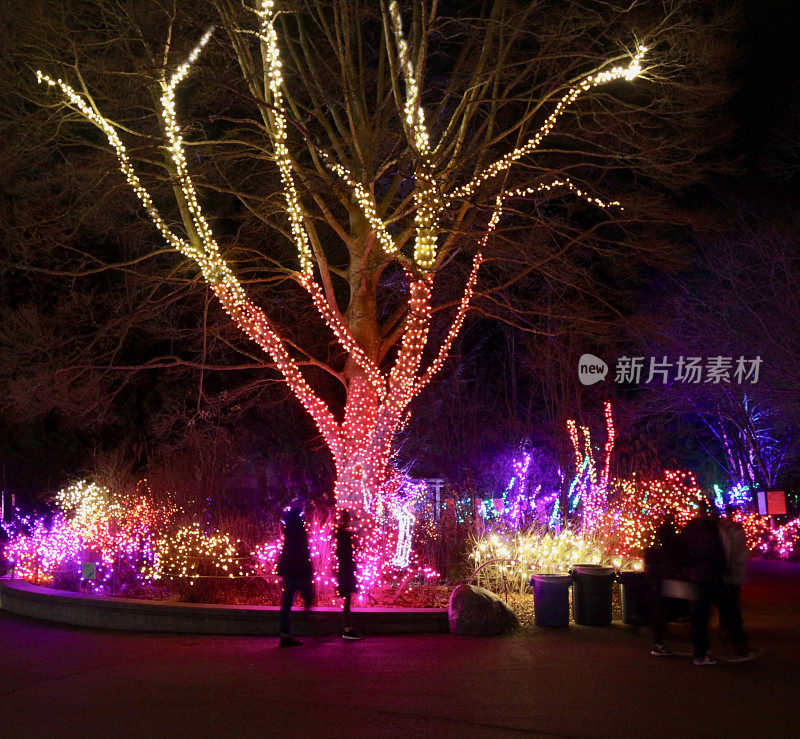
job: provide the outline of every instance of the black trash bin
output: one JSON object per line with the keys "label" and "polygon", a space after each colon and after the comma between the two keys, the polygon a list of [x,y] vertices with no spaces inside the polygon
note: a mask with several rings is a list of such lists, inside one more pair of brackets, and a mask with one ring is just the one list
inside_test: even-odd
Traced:
{"label": "black trash bin", "polygon": [[569,627],[569,590],[572,580],[571,574],[563,573],[540,573],[532,576],[531,583],[533,588],[535,625],[547,627]]}
{"label": "black trash bin", "polygon": [[628,625],[643,626],[649,624],[649,591],[648,576],[642,570],[631,570],[627,571],[620,571],[617,578],[620,585],[620,596],[623,622]]}
{"label": "black trash bin", "polygon": [[577,564],[572,567],[571,572],[573,579],[573,617],[576,623],[589,626],[608,626],[612,620],[612,593],[615,571],[612,567],[590,564]]}

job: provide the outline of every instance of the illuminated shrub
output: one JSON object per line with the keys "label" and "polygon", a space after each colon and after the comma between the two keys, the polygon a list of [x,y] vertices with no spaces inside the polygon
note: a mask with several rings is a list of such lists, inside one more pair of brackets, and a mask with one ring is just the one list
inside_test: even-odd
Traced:
{"label": "illuminated shrub", "polygon": [[152,539],[164,531],[178,509],[170,505],[156,505],[146,489],[140,486],[134,495],[117,494],[97,484],[81,481],[61,490],[55,495],[55,504],[60,509],[49,526],[44,518],[19,520],[15,525],[9,527],[10,541],[5,550],[6,556],[16,563],[15,574],[25,580],[51,583],[54,576],[69,570],[77,584],[81,563],[94,563],[96,576],[86,585],[96,590],[104,588],[116,578],[118,585],[123,574],[130,579],[139,578],[142,568],[153,559]]}
{"label": "illuminated shrub", "polygon": [[605,549],[613,554],[629,557],[641,557],[645,549],[653,544],[656,530],[660,524],[671,517],[679,529],[696,515],[700,501],[705,498],[692,473],[681,471],[665,471],[662,478],[653,480],[627,479],[612,479],[607,504],[599,518],[598,533]]}
{"label": "illuminated shrub", "polygon": [[57,514],[49,525],[42,519],[21,519],[11,532],[11,538],[5,549],[5,556],[15,564],[15,576],[33,583],[45,585],[51,584],[56,576],[68,570],[78,572],[79,561],[84,548],[82,540],[62,514]]}
{"label": "illuminated shrub", "polygon": [[153,542],[153,563],[143,569],[145,576],[154,580],[184,579],[193,580],[204,577],[233,577],[251,575],[253,571],[247,557],[241,553],[240,542],[223,533],[204,531],[198,523],[180,527],[174,534],[157,536]]}
{"label": "illuminated shrub", "polygon": [[795,519],[771,529],[768,518],[749,511],[739,510],[734,513],[734,519],[743,524],[748,546],[753,552],[783,559],[796,558],[800,551],[800,519]]}
{"label": "illuminated shrub", "polygon": [[541,572],[565,572],[575,563],[603,564],[621,569],[641,569],[641,562],[637,559],[608,552],[604,547],[604,538],[598,535],[590,535],[567,528],[558,533],[545,528],[535,527],[524,531],[487,532],[473,540],[473,548],[470,556],[476,569],[481,568],[476,575],[476,583],[496,592],[508,589],[522,593],[528,587],[531,575]]}

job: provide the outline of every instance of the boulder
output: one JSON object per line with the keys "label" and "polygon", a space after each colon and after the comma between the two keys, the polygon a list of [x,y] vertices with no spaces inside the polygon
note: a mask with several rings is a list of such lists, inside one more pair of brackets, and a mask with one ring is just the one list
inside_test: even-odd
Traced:
{"label": "boulder", "polygon": [[503,634],[516,629],[519,625],[518,619],[512,610],[495,594],[481,587],[470,585],[461,585],[454,590],[450,597],[448,614],[451,633],[470,636],[491,636]]}

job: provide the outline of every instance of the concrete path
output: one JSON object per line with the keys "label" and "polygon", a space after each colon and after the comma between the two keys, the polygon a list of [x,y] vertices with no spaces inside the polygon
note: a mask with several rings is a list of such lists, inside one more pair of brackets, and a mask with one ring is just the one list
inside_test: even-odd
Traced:
{"label": "concrete path", "polygon": [[[617,625],[602,629],[571,626],[567,631],[540,630],[499,639],[460,638],[447,635],[375,636],[364,641],[346,643],[335,637],[309,637],[302,648],[277,650],[275,638],[184,636],[99,631],[48,624],[0,613],[0,737],[122,736],[175,737],[277,736],[365,737],[376,736],[451,737],[508,735],[576,737],[800,737],[800,567],[758,563],[745,594],[746,620],[754,643],[765,651],[754,663],[695,667],[689,659],[650,658],[648,633]],[[674,642],[688,649],[686,626],[678,625]]]}

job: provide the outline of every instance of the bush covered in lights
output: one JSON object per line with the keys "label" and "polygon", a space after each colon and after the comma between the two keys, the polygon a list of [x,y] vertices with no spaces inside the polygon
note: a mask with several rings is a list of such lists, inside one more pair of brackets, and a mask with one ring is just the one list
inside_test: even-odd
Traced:
{"label": "bush covered in lights", "polygon": [[[583,484],[571,486],[575,500],[571,515],[551,525],[559,496],[528,479],[529,457],[522,455],[501,498],[483,499],[473,491],[466,497],[449,487],[438,500],[418,490],[411,495],[398,488],[373,501],[376,522],[364,544],[358,603],[391,602],[412,582],[430,584],[437,575],[433,564],[461,580],[477,569],[476,582],[495,591],[525,591],[533,572],[564,571],[577,562],[603,564],[622,569],[636,569],[645,548],[652,543],[656,527],[669,516],[680,527],[693,517],[704,494],[691,473],[667,472],[653,480],[608,478],[601,494],[592,498],[597,504],[587,522],[580,495],[602,479],[583,472]],[[205,598],[225,602],[227,585],[251,585],[251,597],[275,600],[280,582],[274,569],[282,543],[275,527],[270,537],[266,524],[254,528],[250,535],[233,536],[233,523],[218,522],[217,529],[168,501],[157,502],[145,483],[126,495],[91,483],[79,482],[55,495],[56,512],[48,517],[21,517],[5,527],[10,539],[3,554],[14,563],[15,575],[31,582],[59,587],[79,587],[84,563],[94,564],[94,574],[82,584],[87,590],[124,595],[141,586],[160,585],[193,600]],[[772,527],[766,517],[752,513],[742,489],[717,490],[711,499],[739,506],[734,515],[743,524],[750,549],[762,555],[784,558],[800,557],[800,518]],[[307,523],[319,603],[335,604],[335,557],[331,541],[335,523],[332,513],[319,506]]]}
{"label": "bush covered in lights", "polygon": [[[94,565],[94,574],[83,580],[83,587],[96,591],[123,594],[133,586],[156,584],[179,590],[189,598],[225,596],[214,584],[224,580],[257,580],[270,586],[278,583],[275,566],[282,542],[276,531],[272,538],[255,545],[193,519],[189,513],[170,503],[156,503],[146,484],[140,484],[134,492],[125,495],[83,480],[56,493],[54,501],[58,510],[52,517],[20,518],[5,527],[10,538],[4,553],[14,564],[15,576],[39,584],[78,587],[85,563]],[[364,603],[373,591],[399,586],[413,579],[429,580],[438,574],[421,560],[411,546],[414,516],[413,505],[403,505],[406,497],[394,490],[395,504],[377,501],[383,508],[362,550],[359,600]],[[335,602],[335,566],[332,542],[333,517],[320,506],[307,524],[318,598],[321,603]],[[277,592],[267,587],[267,594]]]}
{"label": "bush covered in lights", "polygon": [[209,577],[223,577],[231,578],[252,574],[252,568],[242,561],[248,557],[241,546],[241,542],[224,533],[204,530],[197,522],[187,526],[183,526],[170,535],[163,534],[153,539],[153,553],[152,564],[143,566],[143,577],[154,580],[184,579],[193,580]]}
{"label": "bush covered in lights", "polygon": [[679,529],[695,516],[702,501],[711,499],[721,511],[731,507],[736,509],[735,516],[744,526],[749,547],[756,553],[783,558],[800,556],[800,519],[771,527],[767,519],[752,512],[752,493],[741,481],[724,489],[716,484],[709,496],[700,488],[694,475],[684,471],[665,471],[658,479],[616,478],[611,473],[616,431],[610,402],[604,404],[605,442],[602,447],[593,443],[590,429],[570,419],[566,424],[574,455],[573,477],[562,480],[563,496],[555,485],[545,489],[530,476],[532,452],[524,451],[517,456],[503,496],[483,500],[477,508],[478,523],[486,532],[474,539],[470,557],[475,563],[478,582],[491,588],[524,589],[534,571],[563,571],[578,561],[607,564],[618,568],[635,566],[654,539],[658,525],[670,518]]}
{"label": "bush covered in lights", "polygon": [[666,471],[661,478],[652,480],[626,479],[612,479],[609,485],[606,504],[597,517],[597,530],[606,550],[615,555],[641,557],[645,549],[653,544],[657,527],[669,517],[679,529],[696,515],[700,501],[704,499],[704,493],[698,486],[693,474],[680,471]]}
{"label": "bush covered in lights", "polygon": [[525,531],[487,532],[475,538],[471,557],[477,570],[475,577],[476,583],[497,592],[510,590],[522,593],[527,589],[532,574],[543,572],[567,572],[572,565],[578,563],[602,564],[621,569],[641,569],[641,560],[609,553],[605,547],[604,538],[598,535],[586,535],[568,528],[558,532],[539,527],[533,527]]}
{"label": "bush covered in lights", "polygon": [[80,558],[84,548],[84,543],[78,533],[74,531],[62,514],[57,514],[48,525],[46,519],[20,518],[14,523],[5,527],[11,539],[4,549],[5,556],[13,563],[16,576],[34,583],[51,584],[58,575],[69,570],[74,574],[78,571]]}
{"label": "bush covered in lights", "polygon": [[114,578],[121,582],[123,573],[135,579],[155,557],[154,538],[168,527],[178,511],[177,506],[156,504],[145,485],[140,485],[132,495],[121,495],[97,484],[81,481],[59,491],[54,498],[58,511],[48,523],[46,518],[22,517],[5,526],[10,539],[4,553],[15,565],[15,575],[33,582],[49,585],[60,578],[69,581],[78,578],[83,563],[95,564],[95,574],[91,583],[92,588],[101,589],[112,583]]}

